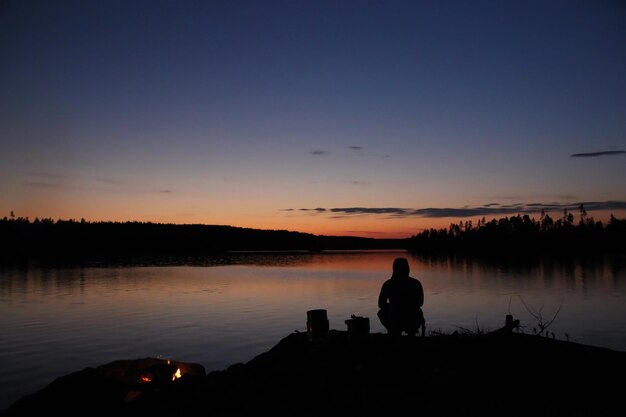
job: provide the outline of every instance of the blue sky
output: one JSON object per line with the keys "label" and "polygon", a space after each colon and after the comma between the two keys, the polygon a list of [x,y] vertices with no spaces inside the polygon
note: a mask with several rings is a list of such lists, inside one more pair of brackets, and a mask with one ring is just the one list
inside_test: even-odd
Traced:
{"label": "blue sky", "polygon": [[616,1],[439,1],[435,2],[363,1],[200,2],[196,1],[4,1],[0,5],[0,142],[0,214],[104,220],[133,220],[216,224],[375,236],[408,236],[425,227],[446,225],[473,211],[442,211],[448,217],[427,216],[439,209],[461,210],[533,204],[550,205],[555,210],[582,202],[596,203],[596,218],[624,214],[626,180],[626,4]]}

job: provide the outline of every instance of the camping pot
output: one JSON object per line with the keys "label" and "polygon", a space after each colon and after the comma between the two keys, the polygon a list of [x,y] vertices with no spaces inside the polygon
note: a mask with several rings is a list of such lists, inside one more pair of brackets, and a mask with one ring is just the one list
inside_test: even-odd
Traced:
{"label": "camping pot", "polygon": [[328,337],[329,327],[329,322],[327,316],[327,311],[324,309],[316,309],[307,311],[307,329],[308,337],[310,341],[314,341],[322,339]]}
{"label": "camping pot", "polygon": [[370,330],[370,325],[369,318],[365,317],[356,316],[352,315],[351,318],[345,321],[347,325],[349,335],[353,337],[363,337],[369,334]]}

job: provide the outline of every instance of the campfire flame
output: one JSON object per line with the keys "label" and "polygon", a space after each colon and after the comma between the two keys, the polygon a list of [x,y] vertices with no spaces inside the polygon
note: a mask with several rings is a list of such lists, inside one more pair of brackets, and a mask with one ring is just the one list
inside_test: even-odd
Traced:
{"label": "campfire flame", "polygon": [[[181,368],[177,368],[176,372],[172,375],[172,381],[174,381],[177,379],[181,378],[182,376],[180,369]],[[170,365],[171,363],[171,361],[169,360],[167,360],[167,364]]]}
{"label": "campfire flame", "polygon": [[139,383],[156,383],[160,384],[164,382],[169,380],[174,381],[182,377],[182,373],[180,368],[176,366],[176,371],[172,372],[176,364],[172,364],[171,360],[166,360],[167,367],[163,369],[163,365],[157,364],[150,368],[145,370],[139,377]]}

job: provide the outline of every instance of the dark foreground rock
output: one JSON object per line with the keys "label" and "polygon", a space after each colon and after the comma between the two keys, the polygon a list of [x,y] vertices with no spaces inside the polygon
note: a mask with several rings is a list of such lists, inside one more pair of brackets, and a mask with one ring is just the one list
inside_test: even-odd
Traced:
{"label": "dark foreground rock", "polygon": [[[615,415],[622,407],[626,353],[534,336],[496,332],[486,335],[456,335],[393,339],[383,334],[371,334],[355,340],[347,332],[331,331],[328,337],[315,343],[308,341],[306,333],[294,333],[281,340],[275,347],[244,364],[236,364],[223,371],[212,372],[205,376],[202,366],[179,362],[168,365],[156,359],[114,362],[98,368],[89,368],[60,378],[42,390],[17,402],[5,412],[5,416],[62,415],[103,415],[314,416],[382,416],[400,412],[428,416],[590,416]],[[181,370],[182,377],[171,381],[175,368]]]}

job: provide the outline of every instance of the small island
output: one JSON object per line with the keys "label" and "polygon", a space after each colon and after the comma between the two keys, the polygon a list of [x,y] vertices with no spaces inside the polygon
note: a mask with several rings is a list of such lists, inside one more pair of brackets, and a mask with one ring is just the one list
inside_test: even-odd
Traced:
{"label": "small island", "polygon": [[536,416],[611,415],[619,408],[624,385],[620,378],[626,370],[626,353],[542,336],[518,333],[509,317],[504,328],[488,333],[432,334],[426,337],[391,337],[387,334],[363,332],[363,329],[335,330],[313,337],[311,332],[296,332],[288,335],[269,350],[244,363],[233,364],[226,369],[208,373],[198,364],[149,358],[116,361],[96,368],[88,368],[59,378],[40,391],[21,399],[4,412],[3,416],[60,415],[116,415],[305,416],[335,415],[376,416],[404,413],[433,416],[475,416],[530,415]]}

